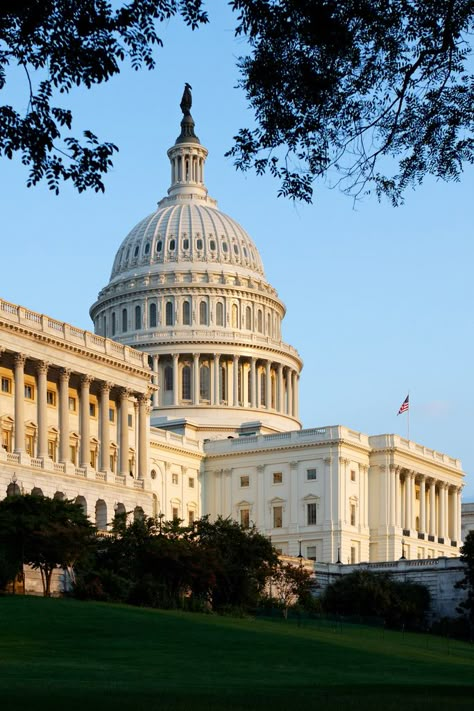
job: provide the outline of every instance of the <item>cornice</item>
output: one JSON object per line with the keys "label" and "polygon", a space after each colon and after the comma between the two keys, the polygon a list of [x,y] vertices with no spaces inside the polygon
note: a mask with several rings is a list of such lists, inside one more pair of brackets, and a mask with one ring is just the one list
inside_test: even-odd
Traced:
{"label": "cornice", "polygon": [[443,469],[451,473],[455,473],[460,476],[464,477],[466,472],[439,460],[434,460],[430,459],[410,450],[407,450],[394,446],[379,448],[371,448],[371,454],[395,454],[403,456],[404,455],[411,460],[414,460],[421,463],[426,466],[433,465],[434,467]]}
{"label": "cornice", "polygon": [[290,451],[313,448],[319,448],[344,444],[349,446],[353,450],[366,454],[370,454],[370,448],[366,448],[359,444],[342,439],[331,439],[329,440],[323,440],[316,442],[297,442],[280,446],[276,445],[269,447],[255,447],[254,449],[240,448],[233,452],[205,453],[206,459],[214,459],[224,457],[231,457],[244,454],[248,455],[252,455],[256,453],[260,453]]}

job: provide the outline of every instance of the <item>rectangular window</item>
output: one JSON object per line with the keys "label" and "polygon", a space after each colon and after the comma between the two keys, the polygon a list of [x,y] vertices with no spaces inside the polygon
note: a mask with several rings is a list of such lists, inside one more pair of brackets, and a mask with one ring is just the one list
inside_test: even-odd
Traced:
{"label": "rectangular window", "polygon": [[2,377],[1,380],[1,389],[2,393],[11,394],[12,390],[12,381],[11,379],[6,377]]}
{"label": "rectangular window", "polygon": [[133,416],[132,414],[128,414],[128,427],[133,427]]}
{"label": "rectangular window", "polygon": [[96,467],[96,460],[97,462],[96,454],[96,450],[90,450],[90,464],[91,468],[95,469]]}
{"label": "rectangular window", "polygon": [[179,511],[177,507],[173,507],[172,510],[172,517],[175,522],[179,517]]}
{"label": "rectangular window", "polygon": [[316,561],[316,546],[307,546],[306,551],[306,558],[310,560]]}
{"label": "rectangular window", "polygon": [[351,470],[350,474],[350,478],[352,482],[355,482],[356,480],[356,472],[355,470]]}
{"label": "rectangular window", "polygon": [[351,504],[350,507],[350,522],[352,526],[355,526],[356,524],[356,506],[355,504]]}
{"label": "rectangular window", "polygon": [[274,472],[273,475],[273,484],[281,484],[283,481],[283,474],[280,472]]}
{"label": "rectangular window", "polygon": [[2,447],[5,451],[10,452],[12,451],[12,441],[11,432],[6,430],[5,429],[2,433]]}
{"label": "rectangular window", "polygon": [[90,403],[89,406],[89,413],[90,417],[96,417],[96,404],[94,403]]}
{"label": "rectangular window", "polygon": [[74,412],[76,411],[76,398],[71,396],[68,399],[68,407],[69,411]]}
{"label": "rectangular window", "polygon": [[54,440],[49,440],[48,443],[48,456],[52,461],[56,461],[56,444]]}
{"label": "rectangular window", "polygon": [[357,550],[355,546],[351,546],[350,560],[351,564],[356,564],[357,562]]}
{"label": "rectangular window", "polygon": [[134,460],[133,459],[129,459],[128,462],[129,474],[133,477],[134,464]]}
{"label": "rectangular window", "polygon": [[70,459],[71,463],[75,465],[76,463],[76,448],[74,445],[70,445]]}
{"label": "rectangular window", "polygon": [[115,472],[115,457],[112,453],[109,457],[109,467],[111,471],[111,472]]}
{"label": "rectangular window", "polygon": [[173,473],[172,476],[172,484],[174,485],[178,485],[178,475],[177,473]]}
{"label": "rectangular window", "polygon": [[273,527],[276,528],[281,528],[283,524],[283,510],[282,506],[274,506],[273,509]]}
{"label": "rectangular window", "polygon": [[189,510],[188,515],[188,525],[190,525],[191,526],[194,522],[195,518],[195,514],[194,510]]}
{"label": "rectangular window", "polygon": [[317,521],[317,504],[315,503],[310,503],[308,504],[307,505],[307,525],[316,525]]}
{"label": "rectangular window", "polygon": [[115,420],[115,412],[114,408],[109,408],[109,420],[110,422],[114,422]]}
{"label": "rectangular window", "polygon": [[34,435],[31,435],[27,434],[25,439],[25,443],[26,453],[31,457],[35,456],[34,455]]}
{"label": "rectangular window", "polygon": [[33,400],[34,398],[34,388],[33,386],[29,384],[25,384],[24,389],[24,395],[26,399]]}
{"label": "rectangular window", "polygon": [[250,524],[250,512],[248,508],[245,508],[240,510],[240,525],[244,528],[249,528]]}
{"label": "rectangular window", "polygon": [[244,475],[240,477],[240,486],[243,487],[248,487],[249,485],[249,477],[248,475]]}
{"label": "rectangular window", "polygon": [[47,390],[47,404],[50,406],[55,406],[56,404],[56,392],[53,390]]}
{"label": "rectangular window", "polygon": [[313,481],[317,479],[317,470],[314,468],[307,470],[307,480],[309,481]]}
{"label": "rectangular window", "polygon": [[188,483],[189,487],[190,488],[194,488],[194,479],[193,477],[189,477]]}

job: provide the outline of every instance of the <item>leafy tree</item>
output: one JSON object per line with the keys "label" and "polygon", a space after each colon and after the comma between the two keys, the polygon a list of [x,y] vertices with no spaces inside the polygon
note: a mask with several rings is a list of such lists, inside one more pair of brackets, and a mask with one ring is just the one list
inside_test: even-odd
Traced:
{"label": "leafy tree", "polygon": [[420,184],[427,174],[446,180],[458,180],[464,163],[474,163],[474,75],[468,71],[471,52],[470,35],[474,27],[473,0],[268,0],[233,0],[230,4],[239,13],[237,33],[247,37],[251,47],[250,54],[240,59],[241,85],[255,114],[257,126],[240,130],[230,153],[240,169],[253,168],[259,173],[268,171],[281,180],[280,194],[311,201],[313,180],[320,178],[337,184],[354,197],[372,188],[380,195],[385,194],[397,205],[406,187]]}
{"label": "leafy tree", "polygon": [[465,577],[456,586],[467,591],[466,599],[459,605],[459,611],[467,613],[471,628],[474,631],[474,531],[470,531],[466,537],[460,553],[460,558],[465,566]]}
{"label": "leafy tree", "polygon": [[428,590],[424,585],[396,581],[387,574],[375,573],[365,570],[360,570],[346,575],[342,575],[333,583],[327,587],[322,598],[323,607],[327,612],[345,615],[353,615],[365,617],[378,617],[384,620],[388,626],[399,628],[403,626],[410,628],[419,628],[423,626],[430,604],[430,595]]}
{"label": "leafy tree", "polygon": [[22,572],[24,563],[28,564],[34,569],[40,569],[44,595],[50,597],[52,573],[57,567],[66,568],[72,567],[84,554],[94,537],[94,529],[83,512],[82,507],[70,501],[31,495],[10,496],[0,502],[0,542],[8,554],[9,560],[15,564],[17,572]]}
{"label": "leafy tree", "polygon": [[45,177],[49,187],[58,193],[60,180],[71,180],[79,192],[89,188],[104,191],[102,177],[112,165],[111,158],[117,147],[109,142],[101,143],[90,130],[84,131],[84,140],[69,135],[72,123],[72,112],[55,104],[54,94],[66,94],[75,86],[90,87],[107,81],[119,72],[121,64],[127,59],[135,70],[143,65],[150,69],[154,67],[153,47],[162,43],[156,32],[156,24],[177,15],[193,28],[208,20],[201,8],[202,0],[134,0],[113,4],[105,0],[2,0],[0,12],[0,90],[6,88],[9,69],[16,66],[24,71],[29,94],[27,114],[9,105],[0,106],[0,154],[9,158],[19,152],[23,163],[30,168],[27,186],[34,185]]}
{"label": "leafy tree", "polygon": [[[231,0],[229,4],[236,15],[236,34],[249,40],[249,54],[240,59],[241,85],[255,115],[256,127],[240,129],[230,153],[241,170],[254,168],[258,174],[268,171],[281,181],[280,195],[311,201],[314,181],[320,178],[336,184],[354,197],[372,189],[399,204],[406,188],[421,183],[426,174],[447,180],[458,180],[464,164],[473,162],[474,76],[467,71],[471,53],[470,38],[474,25],[472,0]],[[26,115],[10,105],[0,106],[0,154],[11,159],[16,152],[30,168],[28,186],[45,178],[50,188],[58,193],[60,181],[70,179],[78,190],[104,190],[103,175],[109,170],[116,146],[109,142],[101,143],[89,129],[81,140],[69,134],[72,122],[72,111],[56,104],[55,93],[65,94],[75,86],[90,86],[105,82],[120,71],[122,63],[128,59],[134,68],[154,66],[153,48],[161,44],[156,28],[158,22],[177,16],[194,29],[208,20],[203,0],[133,0],[111,4],[105,0],[4,0],[0,12],[0,90],[6,86],[9,67],[16,65],[23,71],[30,91]]]}
{"label": "leafy tree", "polygon": [[284,617],[287,618],[289,608],[297,603],[305,606],[308,600],[312,597],[313,577],[309,571],[301,567],[279,561],[275,567],[274,571],[271,577],[271,588],[272,592],[282,609]]}

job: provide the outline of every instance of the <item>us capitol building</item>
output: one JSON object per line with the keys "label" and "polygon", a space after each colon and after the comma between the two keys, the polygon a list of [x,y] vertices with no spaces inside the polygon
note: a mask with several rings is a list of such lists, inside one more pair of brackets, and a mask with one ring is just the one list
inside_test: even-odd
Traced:
{"label": "us capitol building", "polygon": [[459,460],[393,434],[369,436],[340,425],[301,429],[298,402],[302,362],[296,349],[281,340],[281,324],[286,309],[267,279],[256,245],[242,227],[219,209],[205,187],[204,168],[208,152],[195,134],[189,92],[186,88],[182,103],[181,133],[168,152],[171,168],[171,186],[155,212],[141,220],[120,245],[114,260],[110,279],[91,308],[94,334],[0,299],[0,496],[5,496],[8,488],[77,500],[99,529],[106,529],[116,512],[180,518],[187,524],[204,514],[230,516],[246,526],[254,523],[282,553],[328,562],[397,561],[403,552],[408,559],[459,555],[463,472]]}

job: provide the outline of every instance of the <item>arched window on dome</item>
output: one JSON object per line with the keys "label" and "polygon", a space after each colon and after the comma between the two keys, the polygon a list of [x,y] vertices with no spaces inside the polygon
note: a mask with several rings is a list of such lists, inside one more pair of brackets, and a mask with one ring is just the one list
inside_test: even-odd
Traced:
{"label": "arched window on dome", "polygon": [[266,396],[267,398],[266,387],[266,376],[265,371],[260,371],[259,375],[260,381],[260,404],[261,406],[265,406],[267,405],[267,401]]}
{"label": "arched window on dome", "polygon": [[135,330],[140,330],[142,327],[142,320],[141,309],[140,305],[136,305],[135,310]]}
{"label": "arched window on dome", "polygon": [[134,258],[137,258],[139,253],[139,245],[136,245],[134,252]]}
{"label": "arched window on dome", "polygon": [[209,367],[207,363],[203,363],[200,368],[200,395],[201,399],[206,400],[210,400],[210,378]]}
{"label": "arched window on dome", "polygon": [[227,254],[228,252],[228,245],[226,241],[223,241],[222,244],[222,248],[223,252]]}
{"label": "arched window on dome", "polygon": [[239,328],[238,317],[238,308],[237,304],[234,303],[232,306],[232,327],[235,328]]}
{"label": "arched window on dome", "polygon": [[252,316],[251,307],[247,306],[245,311],[246,315],[245,322],[245,326],[247,330],[252,330]]}
{"label": "arched window on dome", "polygon": [[216,325],[219,326],[224,326],[224,307],[222,302],[217,302],[216,307]]}
{"label": "arched window on dome", "polygon": [[271,317],[269,312],[267,315],[267,322],[266,335],[270,337],[271,337]]}
{"label": "arched window on dome", "polygon": [[172,391],[173,389],[173,370],[172,366],[168,365],[166,365],[164,369],[164,390],[167,391]]}
{"label": "arched window on dome", "polygon": [[190,302],[186,300],[186,301],[183,302],[182,309],[182,321],[183,325],[191,325],[191,313]]}
{"label": "arched window on dome", "polygon": [[150,244],[148,241],[145,246],[144,253],[146,255],[148,255],[150,251]]}
{"label": "arched window on dome", "polygon": [[171,239],[169,242],[169,251],[174,251],[176,247],[176,243],[175,239]]}
{"label": "arched window on dome", "polygon": [[122,311],[122,331],[123,333],[127,332],[128,328],[128,317],[127,310],[125,307]]}
{"label": "arched window on dome", "polygon": [[127,262],[130,256],[130,246],[127,250],[125,258],[126,263]]}
{"label": "arched window on dome", "polygon": [[157,326],[157,307],[155,303],[151,303],[149,309],[149,327],[152,328]]}
{"label": "arched window on dome", "polygon": [[183,241],[183,245],[182,243],[183,250],[188,250],[189,248],[189,238],[184,238]]}
{"label": "arched window on dome", "polygon": [[201,301],[199,307],[199,319],[200,325],[208,325],[208,313],[207,304],[205,301]]}
{"label": "arched window on dome", "polygon": [[104,337],[107,337],[107,318],[105,314],[103,316],[103,322],[102,333]]}
{"label": "arched window on dome", "polygon": [[191,400],[191,367],[188,365],[184,365],[182,369],[182,400]]}
{"label": "arched window on dome", "polygon": [[214,239],[211,239],[209,244],[211,252],[216,250],[216,243]]}
{"label": "arched window on dome", "polygon": [[197,250],[202,250],[203,248],[203,240],[199,238],[198,240],[197,238],[196,246]]}
{"label": "arched window on dome", "polygon": [[167,326],[171,326],[173,325],[174,317],[173,303],[171,301],[167,301],[169,302],[166,302],[165,313],[165,321]]}
{"label": "arched window on dome", "polygon": [[257,319],[257,328],[259,333],[263,333],[263,314],[261,309],[258,310]]}
{"label": "arched window on dome", "polygon": [[115,312],[112,312],[111,321],[112,319],[111,329],[112,333],[111,334],[113,337],[116,333],[116,316]]}
{"label": "arched window on dome", "polygon": [[162,240],[159,240],[156,244],[156,252],[159,253],[162,251]]}

